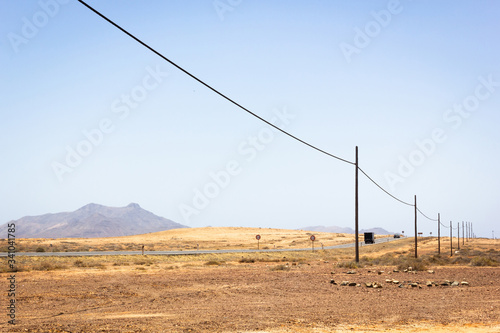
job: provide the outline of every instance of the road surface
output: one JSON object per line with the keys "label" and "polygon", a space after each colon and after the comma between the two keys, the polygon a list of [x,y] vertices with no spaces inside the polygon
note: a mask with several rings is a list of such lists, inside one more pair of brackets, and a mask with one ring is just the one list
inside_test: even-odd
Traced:
{"label": "road surface", "polygon": [[[311,251],[311,247],[307,248],[289,249],[264,249],[260,250],[254,249],[237,249],[215,250],[199,250],[177,251],[144,251],[144,255],[187,255],[206,254],[229,253],[245,253],[268,252],[284,252],[307,251]],[[68,256],[72,257],[81,256],[99,256],[122,255],[141,255],[143,251],[83,251],[81,252],[16,252],[15,256],[36,256],[40,257],[55,256]],[[345,244],[323,247],[323,249],[337,249],[354,247],[355,243],[348,243],[350,244]],[[390,241],[399,240],[389,237],[376,239],[376,244],[384,243]],[[0,257],[6,257],[7,253],[5,252],[0,253]],[[359,242],[360,246],[365,246],[365,242]],[[315,246],[315,250],[321,249],[321,246]]]}

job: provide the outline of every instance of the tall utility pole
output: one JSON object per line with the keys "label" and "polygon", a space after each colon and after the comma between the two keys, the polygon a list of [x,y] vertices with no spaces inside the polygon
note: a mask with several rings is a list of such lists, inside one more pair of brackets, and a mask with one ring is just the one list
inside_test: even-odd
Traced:
{"label": "tall utility pole", "polygon": [[358,224],[359,220],[358,209],[358,146],[356,146],[355,151],[355,261],[359,263],[359,235]]}
{"label": "tall utility pole", "polygon": [[452,225],[452,221],[450,221],[450,256],[453,256],[452,238],[452,232],[453,228]]}
{"label": "tall utility pole", "polygon": [[465,242],[464,225],[464,221],[462,221],[462,244],[463,246]]}
{"label": "tall utility pole", "polygon": [[417,252],[417,198],[415,194],[414,199],[414,210],[415,228],[415,258],[417,258],[418,257]]}
{"label": "tall utility pole", "polygon": [[466,224],[466,229],[464,230],[467,230],[467,241],[469,241],[470,235],[470,222],[468,221],[466,222],[467,226]]}
{"label": "tall utility pole", "polygon": [[459,251],[460,249],[460,222],[457,222],[457,247]]}
{"label": "tall utility pole", "polygon": [[440,254],[440,215],[438,212],[438,254]]}

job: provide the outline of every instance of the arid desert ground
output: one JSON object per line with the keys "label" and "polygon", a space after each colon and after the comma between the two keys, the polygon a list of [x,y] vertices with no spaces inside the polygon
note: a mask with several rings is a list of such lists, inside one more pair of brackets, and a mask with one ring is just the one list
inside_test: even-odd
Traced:
{"label": "arid desert ground", "polygon": [[[402,238],[388,243],[360,247],[360,264],[354,263],[354,248],[294,252],[209,254],[174,256],[137,255],[131,256],[49,257],[17,257],[16,288],[16,325],[9,325],[6,318],[0,323],[0,331],[8,332],[348,332],[500,332],[500,244],[498,240],[472,239],[462,244],[459,252],[450,257],[449,237],[441,239],[441,254],[437,255],[437,239],[423,238],[419,240],[419,260],[413,259],[413,239]],[[207,249],[256,247],[255,233],[262,234],[261,247],[288,246],[307,247],[309,233],[304,231],[239,228],[205,228],[174,230],[155,234],[108,239],[26,240],[25,247],[30,248],[31,242],[40,247],[50,241],[54,246],[72,245],[67,250],[96,250],[123,244],[134,248],[143,242],[156,249],[169,245],[191,249],[197,246]],[[353,240],[353,235],[317,234],[318,243],[323,241],[326,246]],[[4,269],[0,278],[5,282],[11,273]]]}

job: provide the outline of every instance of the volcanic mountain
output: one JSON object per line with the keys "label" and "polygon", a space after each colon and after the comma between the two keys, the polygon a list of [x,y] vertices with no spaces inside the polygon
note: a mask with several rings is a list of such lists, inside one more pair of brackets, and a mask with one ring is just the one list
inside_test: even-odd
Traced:
{"label": "volcanic mountain", "polygon": [[[132,203],[125,207],[109,207],[92,203],[82,207],[74,212],[64,212],[52,214],[46,214],[38,216],[27,216],[17,220],[8,222],[16,224],[16,238],[79,238],[108,237],[125,236],[148,233],[187,227],[154,214],[141,208],[138,204]],[[6,231],[7,223],[0,227],[1,231]]]}

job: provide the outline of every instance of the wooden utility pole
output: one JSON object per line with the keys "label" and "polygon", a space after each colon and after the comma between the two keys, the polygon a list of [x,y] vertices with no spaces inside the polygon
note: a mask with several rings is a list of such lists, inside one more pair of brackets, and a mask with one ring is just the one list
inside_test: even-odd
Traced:
{"label": "wooden utility pole", "polygon": [[457,222],[457,247],[459,251],[460,249],[460,224],[461,223]]}
{"label": "wooden utility pole", "polygon": [[438,212],[438,254],[440,254],[440,224],[441,226],[440,219],[440,215]]}
{"label": "wooden utility pole", "polygon": [[468,240],[468,222],[465,222],[465,236],[467,242]]}
{"label": "wooden utility pole", "polygon": [[452,240],[452,229],[453,231],[452,225],[452,221],[450,221],[450,256],[453,256]]}
{"label": "wooden utility pole", "polygon": [[465,243],[465,240],[464,221],[462,221],[462,245],[466,244]]}
{"label": "wooden utility pole", "polygon": [[417,198],[415,194],[414,199],[414,210],[415,228],[415,258],[419,257],[418,256],[417,251],[417,233],[418,235],[417,228]]}
{"label": "wooden utility pole", "polygon": [[359,233],[358,224],[359,220],[358,209],[358,146],[356,146],[355,151],[355,261],[359,263]]}

